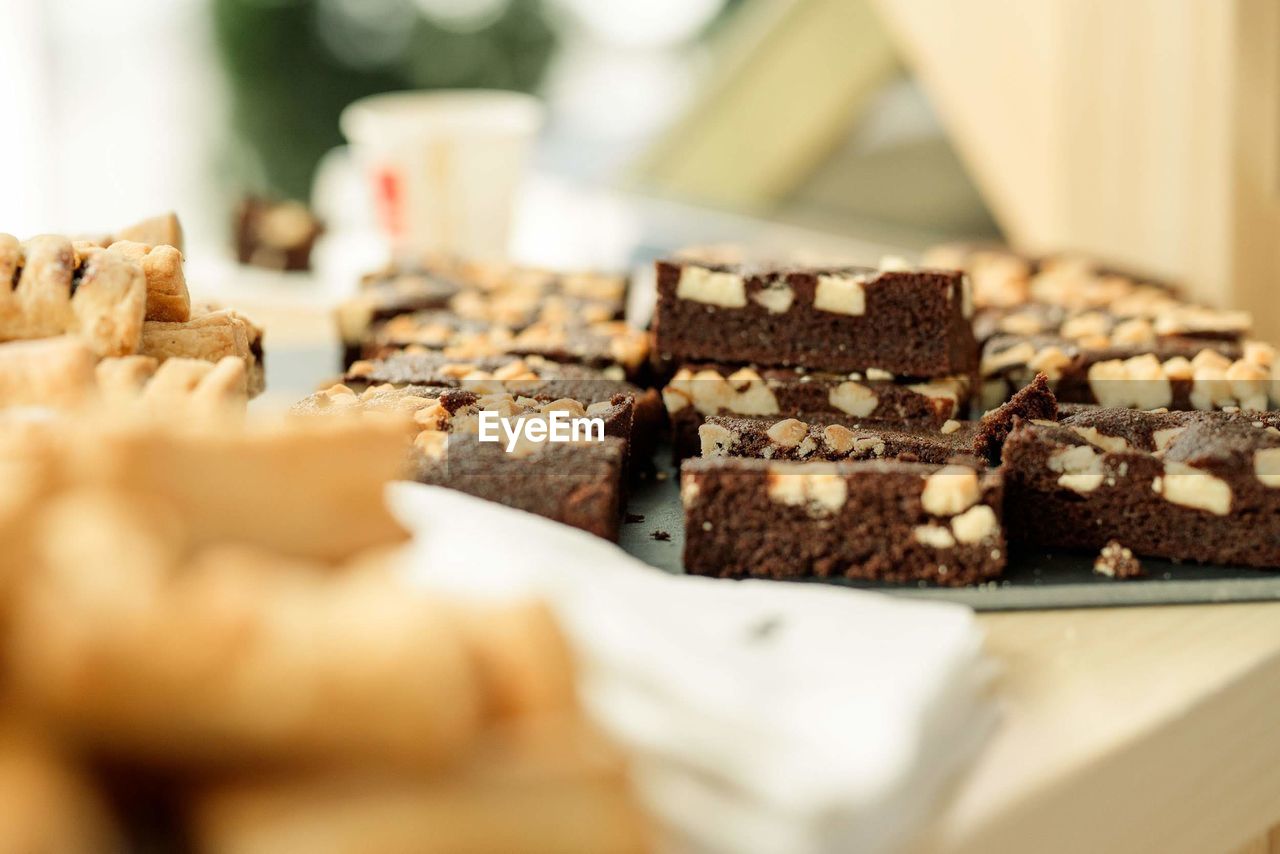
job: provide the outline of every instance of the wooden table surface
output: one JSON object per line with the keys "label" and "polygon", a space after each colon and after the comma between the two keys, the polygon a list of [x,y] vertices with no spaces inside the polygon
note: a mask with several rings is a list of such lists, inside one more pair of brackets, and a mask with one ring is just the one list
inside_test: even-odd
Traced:
{"label": "wooden table surface", "polygon": [[[1280,820],[1280,602],[1271,603],[989,613],[978,617],[988,635],[988,650],[1003,670],[995,688],[1003,719],[981,756],[956,787],[920,847],[927,851],[1035,854],[1157,851],[1166,854],[1280,853],[1280,834],[1267,831]],[[273,353],[305,355],[335,344],[328,309],[238,299],[237,304],[267,327],[269,371]],[[275,388],[277,400],[288,403],[309,389]],[[316,377],[329,375],[330,366],[314,365]]]}
{"label": "wooden table surface", "polygon": [[960,783],[929,837],[925,849],[990,854],[997,852],[1215,852],[1280,850],[1279,839],[1267,844],[1268,831],[1280,815],[1280,603],[1000,613],[981,615],[990,653],[1004,669],[997,686],[1004,720],[979,759]]}

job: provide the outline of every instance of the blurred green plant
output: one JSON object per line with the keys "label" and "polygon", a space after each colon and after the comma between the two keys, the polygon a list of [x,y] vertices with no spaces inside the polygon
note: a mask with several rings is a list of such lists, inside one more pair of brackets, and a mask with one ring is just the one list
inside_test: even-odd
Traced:
{"label": "blurred green plant", "polygon": [[391,90],[445,88],[492,88],[532,91],[538,87],[558,40],[540,0],[211,0],[218,50],[230,81],[234,129],[242,146],[231,163],[243,190],[281,197],[307,200],[316,166],[323,154],[343,141],[337,123],[342,108],[364,95]]}

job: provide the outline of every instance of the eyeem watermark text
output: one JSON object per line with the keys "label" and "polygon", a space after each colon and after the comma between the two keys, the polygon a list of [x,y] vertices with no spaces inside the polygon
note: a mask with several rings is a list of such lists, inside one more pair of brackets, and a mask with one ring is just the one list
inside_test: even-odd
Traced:
{"label": "eyeem watermark text", "polygon": [[483,410],[478,413],[478,439],[482,442],[505,442],[506,453],[512,453],[522,441],[535,445],[547,442],[565,443],[576,442],[603,441],[605,434],[605,423],[603,418],[597,417],[575,416],[566,411],[556,410],[540,415],[513,417],[503,417],[499,412]]}

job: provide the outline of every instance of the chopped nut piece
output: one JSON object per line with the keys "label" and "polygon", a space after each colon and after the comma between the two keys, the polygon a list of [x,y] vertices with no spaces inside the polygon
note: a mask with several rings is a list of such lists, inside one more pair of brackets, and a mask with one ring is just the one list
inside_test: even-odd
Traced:
{"label": "chopped nut piece", "polygon": [[766,435],[774,442],[783,447],[794,447],[807,437],[808,425],[796,419],[785,419],[774,424],[766,431]]}
{"label": "chopped nut piece", "polygon": [[926,512],[936,516],[954,516],[968,509],[978,501],[981,495],[977,472],[968,466],[956,465],[948,465],[927,477],[921,495],[921,502]]}
{"label": "chopped nut piece", "polygon": [[1104,546],[1093,565],[1093,571],[1097,574],[1112,578],[1123,579],[1139,578],[1147,575],[1139,560],[1135,557],[1132,551],[1117,541],[1111,540]]}

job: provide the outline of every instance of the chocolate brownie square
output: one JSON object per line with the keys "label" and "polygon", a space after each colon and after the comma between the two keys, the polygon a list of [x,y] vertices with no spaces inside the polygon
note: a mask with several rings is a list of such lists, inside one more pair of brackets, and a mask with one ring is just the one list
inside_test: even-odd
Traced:
{"label": "chocolate brownie square", "polygon": [[977,421],[948,421],[941,425],[860,423],[818,416],[817,420],[756,418],[709,416],[699,430],[701,456],[738,456],[785,460],[860,460],[885,458],[941,464],[962,457],[970,458],[974,465],[998,464],[1002,445],[1017,419],[1056,419],[1057,404],[1042,374],[1030,385],[1018,393],[1011,401]]}
{"label": "chocolate brownie square", "polygon": [[1046,547],[1097,550],[1113,539],[1141,555],[1202,562],[1280,568],[1280,414],[1243,412],[1143,412],[1118,408],[1073,411],[1059,422],[1020,422],[1004,444],[1003,463],[1008,493],[1008,529],[1014,538]]}
{"label": "chocolate brownie square", "polygon": [[976,363],[976,348],[971,327],[972,305],[967,281],[961,272],[937,270],[882,270],[854,267],[761,266],[705,263],[685,258],[657,262],[658,305],[654,324],[658,357],[675,362],[709,360],[758,365],[793,366],[836,372],[878,370],[901,376],[932,377],[968,374]]}
{"label": "chocolate brownie square", "polygon": [[968,377],[947,377],[931,380],[902,379],[878,370],[838,374],[808,371],[796,368],[741,367],[712,363],[692,363],[680,366],[663,390],[663,399],[673,426],[673,445],[677,459],[697,454],[699,446],[698,430],[707,415],[732,416],[803,417],[809,420],[843,423],[849,420],[912,423],[937,427],[968,409],[970,383]]}
{"label": "chocolate brownie square", "polygon": [[1004,570],[1006,551],[1001,515],[1002,481],[998,471],[979,471],[967,465],[941,466],[897,461],[796,463],[744,458],[710,458],[684,461],[680,477],[686,530],[684,565],[689,573],[729,577],[858,579],[896,583],[926,582],[955,587],[995,579]]}
{"label": "chocolate brownie square", "polygon": [[1206,410],[1236,408],[1265,411],[1271,404],[1275,387],[1271,374],[1275,363],[1275,348],[1259,342],[1187,337],[1146,336],[1151,324],[1139,320],[1144,325],[1131,340],[1113,334],[1104,340],[1074,339],[1057,335],[995,336],[984,345],[981,365],[983,405],[994,407],[1038,372],[1047,375],[1059,402],[1086,403],[1110,407],[1145,409]]}

